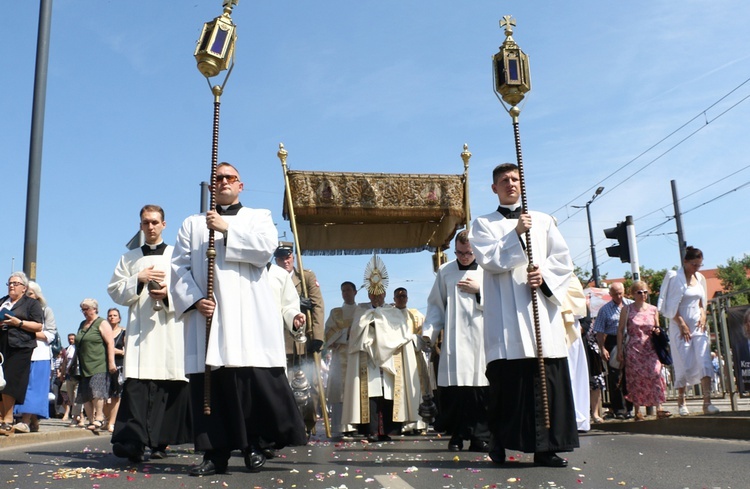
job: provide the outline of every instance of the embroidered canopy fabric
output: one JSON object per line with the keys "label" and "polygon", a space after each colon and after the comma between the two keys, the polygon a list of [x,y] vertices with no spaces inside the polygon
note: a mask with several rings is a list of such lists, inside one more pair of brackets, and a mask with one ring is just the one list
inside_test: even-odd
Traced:
{"label": "embroidered canopy fabric", "polygon": [[[447,248],[456,231],[465,225],[464,175],[362,173],[305,171],[288,171],[289,187],[286,191],[291,193],[299,243],[302,253],[306,255],[363,254],[376,253],[404,253]],[[283,215],[286,220],[291,219],[285,194]]]}

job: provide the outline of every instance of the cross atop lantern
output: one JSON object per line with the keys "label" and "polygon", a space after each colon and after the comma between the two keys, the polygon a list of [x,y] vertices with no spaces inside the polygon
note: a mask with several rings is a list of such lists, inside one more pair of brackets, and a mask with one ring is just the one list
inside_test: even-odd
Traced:
{"label": "cross atop lantern", "polygon": [[504,28],[505,40],[500,47],[500,51],[493,56],[494,90],[497,96],[510,105],[515,106],[520,102],[531,88],[531,83],[529,69],[529,58],[516,43],[512,36],[516,21],[509,14],[500,19],[500,27]]}

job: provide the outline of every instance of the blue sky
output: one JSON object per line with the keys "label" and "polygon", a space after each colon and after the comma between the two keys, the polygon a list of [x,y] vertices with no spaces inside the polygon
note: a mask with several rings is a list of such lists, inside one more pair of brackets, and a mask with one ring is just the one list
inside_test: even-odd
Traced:
{"label": "blue sky", "polygon": [[[469,143],[472,215],[490,212],[498,204],[489,187],[492,167],[515,158],[511,121],[492,92],[491,57],[505,38],[497,22],[508,13],[518,20],[514,38],[531,58],[532,89],[522,107],[520,128],[530,208],[555,214],[577,265],[591,268],[587,216],[570,205],[584,205],[599,184],[606,189],[590,208],[601,272],[618,278],[630,267],[606,256],[603,230],[632,215],[639,233],[656,227],[672,215],[670,180],[677,181],[687,242],[703,249],[707,269],[747,253],[748,137],[750,58],[749,3],[740,1],[528,2],[488,1],[254,1],[242,0],[232,16],[239,28],[236,65],[222,98],[219,158],[238,165],[245,183],[244,205],[271,209],[282,237],[291,238],[288,222],[282,220],[283,178],[276,152],[281,141],[289,151],[288,164],[294,170],[462,173],[462,144]],[[199,210],[199,183],[209,178],[213,99],[192,55],[202,24],[221,13],[220,0],[187,2],[54,0],[45,121],[37,276],[62,332],[74,331],[82,318],[77,306],[86,296],[98,299],[102,310],[113,305],[105,291],[111,272],[138,226],[138,211],[144,203],[160,203],[167,212],[166,242],[172,243],[183,218]],[[0,242],[0,261],[7,272],[22,268],[26,193],[38,2],[26,1],[4,4],[6,50],[0,104],[5,235]],[[433,279],[430,255],[384,255],[393,287],[407,286],[411,305],[423,310]],[[306,257],[303,264],[317,273],[328,309],[340,304],[339,284],[346,279],[360,284],[368,255],[349,257]],[[640,263],[650,269],[670,268],[679,261],[673,220],[639,238]]]}

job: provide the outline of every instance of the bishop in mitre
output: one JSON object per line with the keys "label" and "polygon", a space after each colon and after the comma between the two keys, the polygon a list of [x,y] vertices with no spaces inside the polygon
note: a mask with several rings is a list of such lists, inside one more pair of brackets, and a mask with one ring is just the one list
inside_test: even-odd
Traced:
{"label": "bishop in mitre", "polygon": [[385,265],[375,254],[365,270],[365,283],[371,303],[357,308],[353,317],[349,335],[348,358],[344,392],[344,400],[342,422],[358,426],[360,433],[366,435],[369,441],[388,441],[393,434],[400,434],[404,423],[414,422],[420,419],[418,412],[421,394],[416,353],[417,340],[407,316],[407,311],[384,303],[388,281]]}

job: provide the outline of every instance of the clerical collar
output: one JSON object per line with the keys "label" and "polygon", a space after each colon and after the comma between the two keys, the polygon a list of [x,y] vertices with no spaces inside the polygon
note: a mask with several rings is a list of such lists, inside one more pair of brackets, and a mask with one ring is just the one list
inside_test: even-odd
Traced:
{"label": "clerical collar", "polygon": [[238,203],[230,205],[217,205],[216,212],[221,215],[227,215],[232,216],[237,215],[239,211],[242,207],[242,204],[238,202]]}
{"label": "clerical collar", "polygon": [[502,204],[498,206],[497,211],[502,214],[505,218],[512,219],[518,219],[522,211],[521,203],[517,203],[512,205],[502,205]]}
{"label": "clerical collar", "polygon": [[157,255],[163,255],[167,245],[162,241],[160,244],[154,245],[144,244],[141,248],[144,256]]}
{"label": "clerical collar", "polygon": [[458,261],[456,261],[459,270],[476,270],[478,269],[478,265],[475,259],[471,264],[467,265],[463,265]]}

